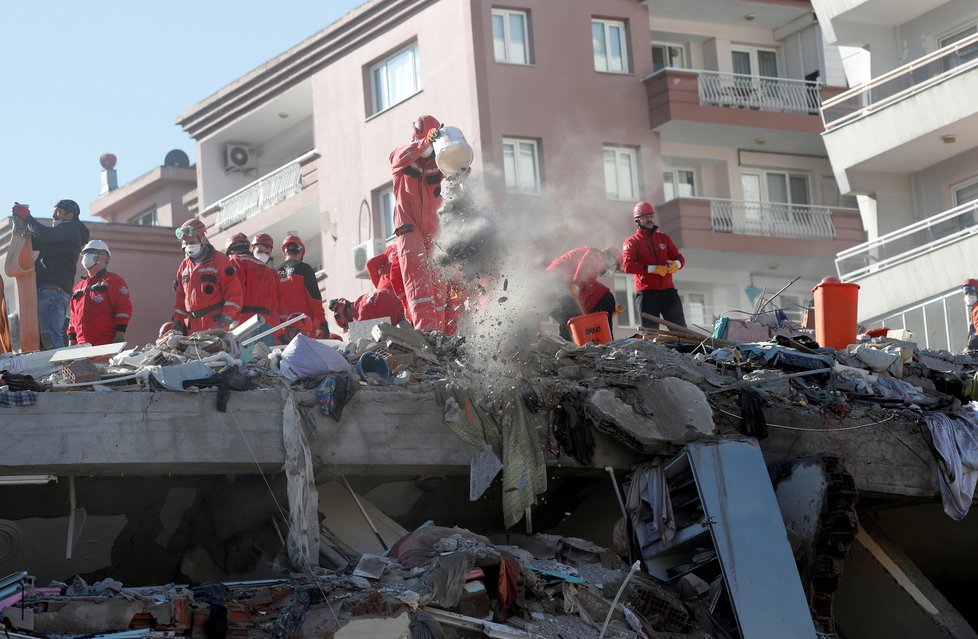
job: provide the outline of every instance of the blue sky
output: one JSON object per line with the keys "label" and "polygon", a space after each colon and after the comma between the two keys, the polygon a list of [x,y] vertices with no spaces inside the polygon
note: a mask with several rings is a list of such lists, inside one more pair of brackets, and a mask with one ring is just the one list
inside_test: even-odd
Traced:
{"label": "blue sky", "polygon": [[105,152],[115,153],[120,185],[161,164],[167,151],[179,147],[195,160],[192,140],[174,124],[177,115],[233,80],[323,28],[365,0],[235,0],[171,0],[165,3],[140,0],[103,0],[99,2],[39,0],[4,4],[4,34],[0,41],[0,75],[4,88],[0,108],[0,214],[7,215],[14,200],[31,205],[33,212],[48,216],[55,201],[66,197],[78,201],[85,217],[99,190],[99,156]]}

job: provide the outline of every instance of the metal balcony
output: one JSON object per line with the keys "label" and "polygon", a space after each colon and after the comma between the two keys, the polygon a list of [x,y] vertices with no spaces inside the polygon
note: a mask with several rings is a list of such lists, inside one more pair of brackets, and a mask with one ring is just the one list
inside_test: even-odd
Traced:
{"label": "metal balcony", "polygon": [[972,201],[922,220],[839,253],[835,261],[839,277],[845,281],[853,281],[912,260],[974,235],[978,234],[978,201]]}
{"label": "metal balcony", "polygon": [[711,229],[715,232],[785,238],[818,239],[835,239],[836,229],[833,220],[833,211],[829,207],[770,203],[764,203],[711,199],[710,204]]}
{"label": "metal balcony", "polygon": [[223,231],[266,210],[305,189],[305,177],[314,167],[314,161],[320,156],[316,150],[309,152],[274,170],[242,188],[216,202],[204,211],[204,217],[217,212],[216,224],[218,231]]}
{"label": "metal balcony", "polygon": [[751,109],[765,111],[816,115],[819,111],[821,86],[818,82],[772,77],[758,76],[710,71],[697,71],[700,104],[706,106],[719,106]]}
{"label": "metal balcony", "polygon": [[919,93],[950,78],[978,67],[978,34],[975,34],[891,71],[862,86],[858,86],[823,102],[821,112],[826,131],[831,131]]}

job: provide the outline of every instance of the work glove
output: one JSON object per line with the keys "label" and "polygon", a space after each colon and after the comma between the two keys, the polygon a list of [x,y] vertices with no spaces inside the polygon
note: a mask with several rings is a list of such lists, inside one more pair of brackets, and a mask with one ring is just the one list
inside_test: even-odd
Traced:
{"label": "work glove", "polygon": [[649,265],[647,268],[648,273],[654,274],[660,276],[665,276],[668,272],[668,267],[664,265]]}
{"label": "work glove", "polygon": [[12,208],[12,214],[22,220],[24,220],[30,215],[30,211],[28,205],[19,204],[15,202],[14,206]]}
{"label": "work glove", "polygon": [[427,145],[432,145],[434,140],[438,137],[440,133],[440,129],[433,127],[426,132],[424,139]]}
{"label": "work glove", "polygon": [[671,274],[677,272],[680,267],[680,263],[678,260],[674,260],[667,263],[667,272]]}
{"label": "work glove", "polygon": [[214,318],[220,327],[227,329],[232,324],[233,320],[230,316],[223,314],[217,314]]}
{"label": "work glove", "polygon": [[113,343],[121,343],[126,341],[125,333],[120,331],[116,331],[113,338]]}

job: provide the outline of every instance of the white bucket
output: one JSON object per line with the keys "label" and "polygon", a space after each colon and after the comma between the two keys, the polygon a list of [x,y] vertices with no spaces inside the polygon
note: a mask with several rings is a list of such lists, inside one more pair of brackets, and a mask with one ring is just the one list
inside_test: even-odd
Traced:
{"label": "white bucket", "polygon": [[446,175],[452,175],[470,167],[474,159],[474,152],[471,146],[467,143],[461,130],[453,126],[443,126],[438,136],[433,142],[433,149],[438,168]]}

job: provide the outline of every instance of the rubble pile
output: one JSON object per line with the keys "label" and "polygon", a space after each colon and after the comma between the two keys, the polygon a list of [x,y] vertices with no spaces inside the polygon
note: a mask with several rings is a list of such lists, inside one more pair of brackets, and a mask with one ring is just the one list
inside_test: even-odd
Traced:
{"label": "rubble pile", "polygon": [[[683,598],[644,576],[623,587],[627,572],[618,556],[583,540],[546,535],[533,537],[531,550],[515,546],[496,546],[484,537],[463,529],[434,526],[429,523],[402,537],[386,556],[364,555],[354,570],[258,581],[131,588],[109,578],[90,586],[78,576],[69,584],[56,582],[44,587],[23,586],[16,597],[0,601],[0,618],[12,636],[197,637],[343,637],[346,625],[352,636],[393,637],[439,637],[472,636],[585,639],[601,633],[612,639],[647,637],[714,637],[700,626],[709,617],[695,592]],[[623,591],[620,607],[608,615],[618,591]]]}
{"label": "rubble pile", "polygon": [[[732,598],[718,569],[718,551],[703,538],[706,510],[695,490],[690,462],[674,461],[685,446],[745,434],[754,445],[774,428],[806,430],[805,424],[820,424],[823,431],[898,423],[930,426],[935,438],[956,436],[947,424],[958,419],[978,429],[978,410],[962,404],[978,396],[978,360],[970,355],[920,350],[914,343],[885,337],[866,338],[844,350],[823,349],[802,335],[774,335],[770,341],[742,343],[649,331],[602,345],[578,345],[548,333],[539,333],[517,350],[502,342],[487,358],[483,340],[475,357],[466,339],[382,324],[350,343],[315,341],[300,335],[283,348],[219,330],[184,336],[167,335],[140,348],[90,354],[86,348],[0,358],[0,402],[23,406],[40,391],[195,391],[216,388],[217,410],[225,410],[234,392],[263,388],[312,389],[322,414],[339,421],[360,387],[399,388],[429,395],[440,407],[444,425],[474,449],[470,471],[470,500],[475,501],[500,477],[503,527],[510,529],[529,514],[548,487],[548,467],[596,468],[596,439],[609,438],[631,454],[632,471],[622,485],[609,466],[621,509],[612,553],[583,541],[536,534],[528,547],[498,545],[465,530],[425,526],[405,536],[384,556],[336,549],[332,572],[315,566],[302,577],[195,589],[175,586],[135,590],[108,583],[92,591],[84,584],[27,590],[16,605],[5,599],[7,626],[20,632],[57,634],[58,622],[75,633],[147,631],[155,636],[198,636],[206,623],[224,623],[229,636],[342,636],[345,625],[382,620],[394,636],[595,637],[608,618],[606,637],[722,636],[736,626]],[[856,527],[854,483],[838,460],[822,461],[831,491],[820,511],[818,533],[794,550],[815,622],[824,633],[832,632],[832,595]],[[972,498],[941,489],[961,517]],[[792,423],[768,422],[768,416],[788,414]],[[769,485],[759,449],[755,454]]]}

